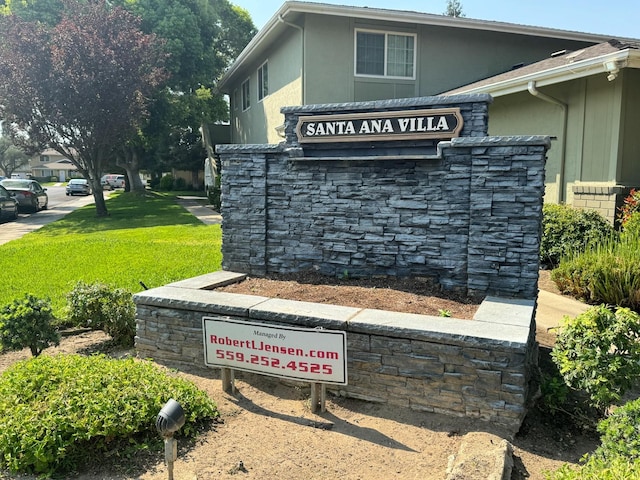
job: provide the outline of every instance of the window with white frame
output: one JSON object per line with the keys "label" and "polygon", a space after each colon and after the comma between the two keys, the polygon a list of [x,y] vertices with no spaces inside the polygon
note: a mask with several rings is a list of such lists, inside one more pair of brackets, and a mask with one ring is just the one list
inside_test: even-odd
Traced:
{"label": "window with white frame", "polygon": [[242,111],[246,110],[250,108],[250,84],[249,79],[248,79],[243,82],[242,87]]}
{"label": "window with white frame", "polygon": [[258,101],[260,101],[269,94],[268,85],[268,62],[264,62],[258,69],[257,75],[258,77]]}
{"label": "window with white frame", "polygon": [[416,34],[408,34],[362,30],[356,30],[355,55],[355,74],[359,76],[373,76],[403,78],[415,79]]}

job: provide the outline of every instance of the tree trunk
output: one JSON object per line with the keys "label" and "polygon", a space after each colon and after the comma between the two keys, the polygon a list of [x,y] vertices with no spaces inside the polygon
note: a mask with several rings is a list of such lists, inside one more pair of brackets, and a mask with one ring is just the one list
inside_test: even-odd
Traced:
{"label": "tree trunk", "polygon": [[123,150],[123,155],[116,160],[116,165],[122,168],[124,168],[127,174],[129,189],[133,192],[145,192],[145,187],[139,175],[140,165],[138,154],[134,147],[125,147]]}
{"label": "tree trunk", "polygon": [[137,192],[145,192],[145,186],[142,181],[139,174],[139,170],[136,164],[135,168],[129,165],[123,165],[127,173],[128,181],[129,181],[130,191]]}
{"label": "tree trunk", "polygon": [[92,180],[92,187],[94,200],[96,209],[96,213],[97,217],[105,217],[109,215],[106,205],[103,192],[103,188],[101,184],[100,178]]}

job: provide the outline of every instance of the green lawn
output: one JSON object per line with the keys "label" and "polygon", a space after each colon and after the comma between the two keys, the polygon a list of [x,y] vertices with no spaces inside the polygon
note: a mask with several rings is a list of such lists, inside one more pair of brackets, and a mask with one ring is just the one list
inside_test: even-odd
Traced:
{"label": "green lawn", "polygon": [[129,193],[116,193],[106,202],[111,216],[99,220],[95,215],[95,207],[91,205],[78,209],[61,220],[48,225],[19,239],[0,246],[0,307],[27,293],[50,299],[55,313],[60,318],[64,316],[65,296],[78,281],[101,282],[127,289],[134,293],[142,290],[141,281],[150,289],[167,283],[221,269],[221,230],[219,225],[205,225],[175,202],[173,195],[148,192],[144,197]]}

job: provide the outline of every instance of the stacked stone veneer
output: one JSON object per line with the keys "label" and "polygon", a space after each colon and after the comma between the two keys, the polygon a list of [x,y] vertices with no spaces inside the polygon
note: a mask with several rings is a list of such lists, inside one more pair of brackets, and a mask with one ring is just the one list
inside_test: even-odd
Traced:
{"label": "stacked stone veneer", "polygon": [[[278,145],[217,146],[222,163],[223,269],[257,275],[315,270],[328,275],[371,276],[426,276],[436,278],[444,288],[464,291],[473,294],[533,298],[537,295],[538,259],[546,151],[549,147],[549,137],[486,137],[489,96],[473,95],[334,105],[284,107],[286,141]],[[464,120],[462,136],[436,146],[434,140],[378,143],[299,145],[294,128],[300,115],[436,108],[459,107]]]}
{"label": "stacked stone veneer", "polygon": [[[525,415],[531,372],[537,360],[534,336],[545,155],[550,144],[548,137],[486,137],[489,96],[477,95],[337,105],[284,107],[286,140],[280,145],[217,146],[222,163],[223,273],[188,280],[136,294],[138,355],[171,365],[204,364],[202,317],[207,315],[261,322],[345,330],[347,334],[348,385],[336,389],[340,394],[427,411],[476,417],[517,429]],[[212,291],[214,285],[242,277],[232,271],[256,276],[314,270],[330,275],[435,277],[443,287],[488,296],[472,321],[314,304]],[[294,130],[299,115],[435,108],[459,106],[464,122],[461,137],[443,143],[418,138],[412,141],[299,145]]]}
{"label": "stacked stone veneer", "polygon": [[517,431],[526,413],[526,402],[530,395],[531,366],[536,363],[535,328],[533,320],[534,300],[488,298],[482,303],[473,320],[456,319],[327,305],[213,291],[214,286],[241,279],[245,276],[228,272],[217,272],[146,291],[133,296],[137,306],[137,329],[136,346],[139,356],[175,367],[182,365],[204,365],[203,316],[240,319],[256,322],[343,330],[347,332],[347,355],[348,385],[331,387],[337,394],[424,411],[479,418]]}

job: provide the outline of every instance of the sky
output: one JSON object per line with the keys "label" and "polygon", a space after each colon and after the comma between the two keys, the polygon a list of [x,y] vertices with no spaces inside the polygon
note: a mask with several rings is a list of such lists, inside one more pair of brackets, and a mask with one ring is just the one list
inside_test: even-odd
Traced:
{"label": "sky", "polygon": [[[640,38],[640,0],[617,0],[611,3],[605,0],[460,0],[463,13],[467,18],[496,21],[606,35],[616,38]],[[319,3],[413,11],[425,13],[442,14],[446,11],[447,0],[370,0],[366,1],[354,0],[313,0],[313,3]],[[255,25],[259,30],[285,2],[276,0],[229,0],[233,3],[247,10],[251,16]]]}

